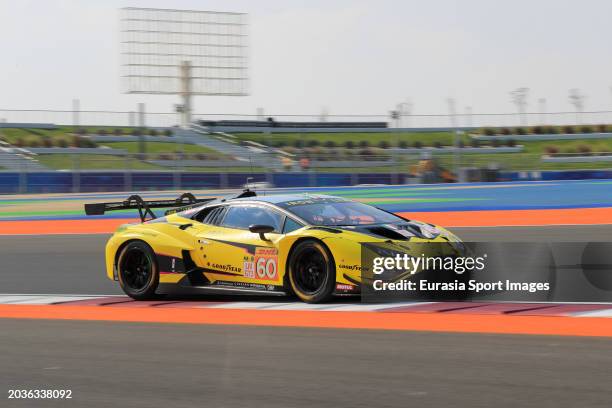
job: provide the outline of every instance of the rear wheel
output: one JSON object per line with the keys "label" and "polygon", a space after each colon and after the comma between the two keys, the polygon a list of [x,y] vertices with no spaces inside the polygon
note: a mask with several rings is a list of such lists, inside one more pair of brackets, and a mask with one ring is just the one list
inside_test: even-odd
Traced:
{"label": "rear wheel", "polygon": [[119,256],[117,264],[118,276],[120,284],[124,292],[129,296],[137,300],[146,300],[155,298],[155,292],[159,283],[159,272],[155,260],[155,256],[149,245],[141,241],[134,241],[126,245]]}
{"label": "rear wheel", "polygon": [[310,240],[300,242],[293,250],[289,262],[289,282],[294,293],[303,301],[309,303],[319,303],[330,299],[332,295],[335,285],[335,267],[333,258],[329,251],[324,245],[317,241]]}

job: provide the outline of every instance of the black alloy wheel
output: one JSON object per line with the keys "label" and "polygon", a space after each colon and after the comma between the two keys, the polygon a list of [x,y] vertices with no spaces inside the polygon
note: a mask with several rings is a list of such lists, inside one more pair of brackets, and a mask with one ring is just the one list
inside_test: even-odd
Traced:
{"label": "black alloy wheel", "polygon": [[159,275],[154,254],[150,247],[145,243],[141,241],[134,241],[125,246],[120,255],[117,264],[119,281],[122,288],[127,295],[135,299],[140,300],[151,299],[155,297],[155,292],[159,283]]}
{"label": "black alloy wheel", "polygon": [[302,300],[309,303],[317,303],[326,301],[331,297],[335,286],[335,268],[332,256],[324,245],[317,241],[311,240],[299,242],[292,252],[289,264],[289,279],[293,292]]}

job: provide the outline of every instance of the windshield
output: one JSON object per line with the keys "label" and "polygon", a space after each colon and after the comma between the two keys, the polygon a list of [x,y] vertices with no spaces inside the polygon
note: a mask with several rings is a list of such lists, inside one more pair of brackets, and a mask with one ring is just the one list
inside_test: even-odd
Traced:
{"label": "windshield", "polygon": [[308,200],[301,203],[295,202],[281,203],[280,206],[288,210],[312,225],[331,226],[338,226],[359,225],[389,223],[395,223],[403,220],[394,215],[368,205],[356,202],[349,201],[325,200]]}

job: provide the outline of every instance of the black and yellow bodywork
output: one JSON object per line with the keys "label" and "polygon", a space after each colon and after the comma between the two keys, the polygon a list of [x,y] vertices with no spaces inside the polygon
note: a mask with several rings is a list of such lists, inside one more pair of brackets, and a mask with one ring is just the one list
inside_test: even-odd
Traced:
{"label": "black and yellow bodywork", "polygon": [[[121,225],[106,244],[106,273],[109,279],[119,281],[126,292],[137,299],[149,297],[152,293],[197,292],[238,292],[274,295],[296,294],[302,301],[313,302],[323,301],[335,294],[360,294],[361,272],[361,243],[379,242],[402,249],[405,242],[455,242],[459,239],[445,229],[417,221],[407,220],[367,205],[332,196],[304,194],[258,196],[248,191],[236,197],[200,200],[188,194],[174,201],[144,201],[135,195],[124,202],[114,203],[90,204],[86,212],[93,215],[116,209],[138,208],[143,223]],[[370,223],[367,215],[347,215],[343,225],[337,222],[338,216],[327,221],[326,206],[343,207],[345,203],[354,203],[387,215],[398,223]],[[149,287],[145,297],[126,290],[122,268],[133,270],[134,274],[148,267],[151,271],[146,283],[154,284],[153,290]],[[302,274],[307,274],[318,268],[326,272],[324,293],[300,289],[316,287],[317,280],[308,281],[308,275],[302,283]],[[145,254],[147,259],[134,261],[126,258],[132,248]],[[167,211],[165,216],[155,219],[151,208],[169,207],[179,207]],[[318,213],[313,215],[303,211],[317,207]]]}

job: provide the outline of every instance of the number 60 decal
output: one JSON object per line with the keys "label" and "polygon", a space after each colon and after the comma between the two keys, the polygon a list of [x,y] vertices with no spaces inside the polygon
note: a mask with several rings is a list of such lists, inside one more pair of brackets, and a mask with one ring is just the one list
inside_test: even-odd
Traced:
{"label": "number 60 decal", "polygon": [[256,262],[256,270],[257,276],[261,279],[276,279],[277,271],[277,265],[276,258],[259,257]]}

